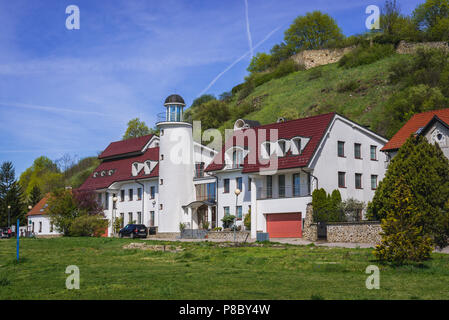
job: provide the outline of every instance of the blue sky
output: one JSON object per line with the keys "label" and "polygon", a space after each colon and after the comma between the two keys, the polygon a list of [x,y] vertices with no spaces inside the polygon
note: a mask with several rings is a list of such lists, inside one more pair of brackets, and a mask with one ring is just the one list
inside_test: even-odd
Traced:
{"label": "blue sky", "polygon": [[[346,35],[364,32],[365,25],[365,8],[372,4],[382,6],[384,0],[342,0],[247,0],[247,12],[244,0],[214,1],[181,0],[147,1],[127,0],[48,0],[44,1],[16,0],[0,0],[0,19],[2,26],[0,33],[0,161],[13,161],[17,176],[33,163],[36,157],[45,155],[54,160],[66,153],[80,157],[95,155],[113,141],[121,139],[129,119],[138,117],[153,127],[158,113],[164,111],[163,100],[171,93],[181,94],[188,105],[201,93],[220,94],[243,81],[250,58],[250,37],[254,53],[268,50],[283,39],[283,33],[296,16],[315,10],[320,10],[333,16]],[[76,4],[80,10],[80,30],[66,30],[66,6]],[[421,1],[404,1],[400,4],[403,12],[409,14]]]}

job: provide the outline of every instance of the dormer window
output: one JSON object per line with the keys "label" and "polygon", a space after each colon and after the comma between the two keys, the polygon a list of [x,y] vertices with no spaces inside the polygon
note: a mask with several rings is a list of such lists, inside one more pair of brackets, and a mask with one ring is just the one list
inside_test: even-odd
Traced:
{"label": "dormer window", "polygon": [[291,139],[291,150],[293,155],[301,155],[303,151],[310,139],[311,138],[301,137],[295,137]]}
{"label": "dormer window", "polygon": [[115,170],[113,169],[112,169],[108,171],[108,175],[111,176],[114,174]]}
{"label": "dormer window", "polygon": [[97,178],[98,174],[98,172],[94,172],[93,177],[93,178]]}
{"label": "dormer window", "polygon": [[242,165],[243,167],[243,154],[242,150],[236,149],[233,152],[232,164],[233,168],[240,168]]}
{"label": "dormer window", "polygon": [[100,175],[103,177],[106,175],[106,171],[101,171]]}
{"label": "dormer window", "polygon": [[271,147],[271,142],[267,141],[265,142],[263,142],[261,146],[261,156],[264,158],[268,158],[270,157],[272,152]]}
{"label": "dormer window", "polygon": [[285,143],[286,145],[285,141],[279,141],[279,147],[282,154],[283,156],[285,153]]}
{"label": "dormer window", "polygon": [[280,139],[277,143],[277,152],[276,150],[277,155],[281,157],[285,156],[290,149],[290,143],[288,140]]}

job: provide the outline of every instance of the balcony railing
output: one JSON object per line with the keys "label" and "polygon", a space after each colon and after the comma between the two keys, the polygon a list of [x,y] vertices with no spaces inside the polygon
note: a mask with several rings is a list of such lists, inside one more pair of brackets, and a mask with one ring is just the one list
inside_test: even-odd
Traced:
{"label": "balcony railing", "polygon": [[198,195],[197,193],[196,197],[196,201],[202,201],[215,202],[216,200],[216,198],[214,194],[204,195],[206,194],[200,194]]}
{"label": "balcony railing", "polygon": [[226,163],[225,168],[226,169],[239,169],[243,168],[243,163]]}
{"label": "balcony railing", "polygon": [[270,199],[278,199],[287,198],[302,197],[311,196],[310,192],[305,188],[300,188],[300,186],[293,186],[285,185],[287,186],[275,187],[276,188],[270,187],[259,187],[257,190],[257,200]]}

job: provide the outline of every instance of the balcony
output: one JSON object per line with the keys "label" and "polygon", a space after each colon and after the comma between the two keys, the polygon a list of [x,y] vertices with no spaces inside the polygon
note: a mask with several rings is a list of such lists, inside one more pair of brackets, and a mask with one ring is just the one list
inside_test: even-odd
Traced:
{"label": "balcony", "polygon": [[204,194],[197,194],[196,197],[196,201],[205,201],[214,203],[216,200],[215,194],[208,194],[210,195]]}
{"label": "balcony", "polygon": [[273,188],[271,187],[266,188],[261,187],[257,188],[257,200],[273,199],[292,198],[306,197],[311,196],[310,191],[305,188],[301,188],[298,186],[293,186],[285,185],[287,186]]}

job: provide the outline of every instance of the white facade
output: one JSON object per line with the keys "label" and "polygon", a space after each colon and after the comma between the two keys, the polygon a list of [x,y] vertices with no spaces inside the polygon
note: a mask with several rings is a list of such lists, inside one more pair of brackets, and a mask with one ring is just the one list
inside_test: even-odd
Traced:
{"label": "white facade", "polygon": [[54,228],[50,221],[49,217],[46,215],[31,215],[29,216],[28,217],[28,231],[32,232],[33,233],[37,236],[53,236],[60,235],[60,232]]}
{"label": "white facade", "polygon": [[[302,219],[305,219],[307,205],[312,201],[311,193],[317,188],[323,188],[329,193],[336,189],[340,191],[343,200],[353,198],[366,203],[371,200],[374,195],[378,182],[382,180],[385,174],[385,167],[384,162],[386,157],[380,150],[386,142],[384,138],[343,117],[336,115],[332,121],[326,133],[308,166],[304,167],[280,170],[268,174],[258,173],[244,174],[241,169],[226,169],[215,172],[219,180],[218,195],[218,217],[220,221],[224,214],[224,208],[230,207],[230,214],[236,215],[236,197],[233,191],[236,187],[236,177],[241,177],[243,181],[242,193],[238,198],[237,206],[243,206],[244,216],[251,207],[251,235],[254,239],[258,231],[267,233],[267,215],[283,213],[301,213]],[[338,156],[338,141],[344,144],[344,156]],[[339,172],[345,175],[345,186],[339,186]],[[230,185],[229,193],[223,192],[225,179],[229,179]],[[359,144],[360,157],[355,156],[355,144]],[[360,186],[356,187],[356,174],[359,175]],[[293,174],[299,181],[295,187],[293,183]],[[248,178],[251,178],[251,192],[248,187]],[[268,179],[271,179],[271,188],[267,187]],[[281,175],[283,182],[281,189],[279,183]],[[375,148],[374,153],[370,148]],[[239,220],[236,224],[242,224]]]}
{"label": "white facade", "polygon": [[[158,177],[133,179],[113,183],[106,188],[96,190],[105,209],[105,215],[111,222],[118,217],[124,217],[123,225],[133,222],[158,227],[158,233],[178,233],[182,224],[188,229],[223,227],[222,218],[227,214],[237,216],[236,225],[244,228],[244,217],[251,212],[251,235],[254,239],[258,231],[267,232],[267,216],[285,213],[300,213],[303,221],[305,217],[307,204],[311,202],[311,193],[317,188],[323,188],[329,193],[336,189],[340,191],[343,199],[354,198],[366,203],[372,199],[378,183],[384,178],[386,156],[379,151],[387,141],[382,137],[363,127],[337,114],[333,116],[319,141],[308,163],[270,172],[254,171],[244,173],[243,166],[233,163],[232,149],[224,150],[226,164],[222,168],[206,173],[202,172],[212,161],[218,152],[193,141],[191,124],[182,121],[182,112],[183,102],[167,102],[166,118],[156,124],[160,130],[160,137],[153,137],[146,147],[159,147],[159,160],[144,161],[148,164],[145,170],[149,172],[158,165]],[[289,150],[293,155],[301,155],[313,137],[307,136],[296,136],[289,139],[283,137],[271,142],[270,149],[260,147],[264,156],[278,154],[283,158]],[[252,148],[242,149],[242,158],[247,157]],[[112,222],[109,227],[108,234],[112,235]],[[241,130],[242,124],[234,129]],[[133,190],[131,200],[129,190]],[[237,197],[235,189],[240,191]],[[114,197],[118,198],[114,205]]]}

